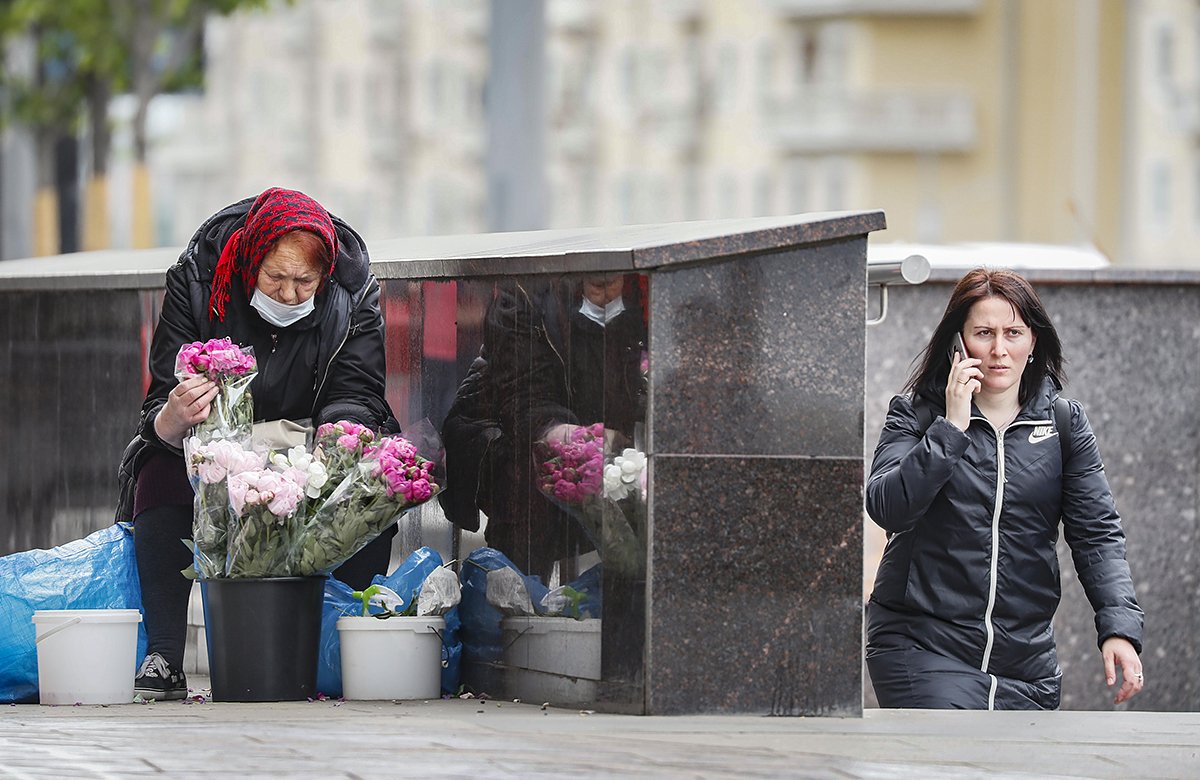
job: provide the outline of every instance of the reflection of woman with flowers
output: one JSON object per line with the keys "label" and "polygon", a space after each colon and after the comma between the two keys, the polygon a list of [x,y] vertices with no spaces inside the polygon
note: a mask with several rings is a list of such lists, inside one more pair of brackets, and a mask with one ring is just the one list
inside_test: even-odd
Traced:
{"label": "reflection of woman with flowers", "polygon": [[[578,439],[597,423],[602,428],[605,447],[611,453],[633,443],[636,425],[644,420],[646,393],[646,327],[637,274],[600,274],[579,281],[557,281],[526,285],[519,283],[500,289],[487,314],[481,358],[460,389],[459,398],[477,397],[494,401],[495,427],[481,426],[457,401],[443,427],[450,489],[442,503],[452,521],[467,528],[478,528],[477,506],[451,505],[473,495],[479,509],[487,515],[486,540],[526,572],[548,577],[555,562],[589,549],[593,544],[570,512],[548,501],[542,490],[548,445],[583,445]],[[603,462],[597,461],[597,470],[564,474],[570,482],[588,476],[588,490],[599,491]]]}
{"label": "reflection of woman with flowers", "polygon": [[[316,423],[345,419],[374,429],[397,427],[384,396],[385,376],[383,320],[379,307],[380,286],[371,273],[365,243],[353,229],[303,193],[274,188],[223,209],[200,226],[176,264],[167,271],[166,289],[149,356],[150,386],[144,402],[137,440],[123,459],[121,475],[135,482],[131,508],[149,648],[134,689],[146,698],[171,699],[187,695],[182,666],[190,583],[180,572],[192,563],[192,555],[180,541],[192,535],[193,494],[183,462],[182,444],[191,429],[221,412],[217,384],[206,370],[222,351],[184,356],[200,370],[180,381],[175,370],[181,346],[220,338],[253,351],[258,370],[249,387],[253,400],[253,421],[310,419]],[[367,586],[373,574],[385,570],[391,550],[388,534],[338,571],[338,576],[357,590]]]}

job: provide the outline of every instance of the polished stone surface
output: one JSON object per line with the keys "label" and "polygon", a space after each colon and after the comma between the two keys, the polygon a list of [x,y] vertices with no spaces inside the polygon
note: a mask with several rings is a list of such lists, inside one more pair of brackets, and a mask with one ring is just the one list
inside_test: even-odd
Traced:
{"label": "polished stone surface", "polygon": [[861,707],[861,606],[859,596],[861,533],[865,236],[734,257],[724,262],[664,269],[651,275],[651,550],[646,703],[650,714],[724,712],[830,715],[858,714]]}
{"label": "polished stone surface", "polygon": [[654,494],[649,631],[648,711],[653,714],[742,712],[779,715],[857,715],[861,709],[860,640],[862,621],[859,597],[862,467],[860,459],[772,458],[738,456],[676,456],[656,454],[653,463]]}
{"label": "polished stone surface", "polygon": [[[380,279],[447,279],[545,273],[648,270],[659,267],[863,235],[886,226],[882,211],[814,213],[767,217],[535,231],[382,239],[368,236],[373,270]],[[144,250],[108,250],[8,261],[0,265],[0,290],[157,288],[163,285],[165,270],[179,257],[181,247]]]}
{"label": "polished stone surface", "polygon": [[116,469],[122,452],[132,435],[140,410],[145,359],[142,350],[144,309],[152,308],[153,301],[135,291],[95,293],[51,291],[0,295],[0,398],[0,427],[5,452],[0,459],[0,555],[64,543],[111,524],[116,501]]}
{"label": "polished stone surface", "polygon": [[[1200,536],[1197,524],[1197,490],[1200,485],[1200,369],[1191,354],[1200,334],[1200,278],[1190,275],[1125,272],[1086,284],[1045,273],[1031,276],[1058,330],[1068,362],[1066,395],[1081,401],[1092,425],[1127,536],[1127,554],[1141,606],[1146,613],[1145,652],[1146,687],[1141,695],[1117,709],[1200,711]],[[905,382],[911,358],[921,349],[943,311],[953,285],[945,282],[892,290],[889,316],[883,325],[868,329],[865,450],[868,466],[891,395]],[[1077,582],[1066,544],[1059,540],[1063,601],[1055,621],[1060,663],[1064,671],[1062,707],[1066,709],[1113,709],[1112,694],[1104,685],[1091,608]],[[868,520],[866,578],[872,580],[882,534]]]}
{"label": "polished stone surface", "polygon": [[656,273],[651,284],[651,383],[654,421],[652,447],[656,453],[695,453],[861,457],[863,363],[864,267],[865,237],[816,246],[737,258],[731,261]]}
{"label": "polished stone surface", "polygon": [[[481,338],[481,323],[499,281],[526,272],[569,290],[587,271],[640,271],[649,275],[651,417],[647,421],[656,516],[638,525],[635,537],[653,528],[656,567],[646,572],[646,552],[621,583],[605,578],[605,621],[622,630],[606,633],[602,704],[627,711],[855,714],[860,704],[858,573],[860,527],[865,233],[884,227],[882,212],[847,212],[722,221],[372,242],[373,269],[385,281],[381,304],[387,326],[388,399],[406,431],[427,416],[438,427]],[[37,453],[7,461],[0,553],[59,544],[111,523],[118,456],[133,430],[145,388],[144,365],[164,269],[175,259],[173,249],[123,255],[100,253],[6,263],[0,270],[0,301],[7,307],[2,386],[13,395],[0,424]],[[403,519],[397,546],[433,545],[446,557],[463,557],[442,514],[432,505]],[[690,649],[678,644],[688,620],[705,633]],[[658,627],[657,643],[644,650],[643,626]],[[752,686],[728,674],[761,676]]]}

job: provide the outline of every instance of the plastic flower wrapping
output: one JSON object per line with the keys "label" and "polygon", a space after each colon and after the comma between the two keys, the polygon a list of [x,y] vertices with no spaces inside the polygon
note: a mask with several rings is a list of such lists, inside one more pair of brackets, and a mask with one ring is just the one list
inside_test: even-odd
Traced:
{"label": "plastic flower wrapping", "polygon": [[218,384],[218,392],[212,403],[209,417],[196,426],[196,436],[205,441],[217,438],[228,438],[253,424],[253,402],[248,388],[257,373],[257,363],[252,348],[234,345],[229,337],[185,344],[177,354],[175,374],[180,381],[195,376],[204,376]]}
{"label": "plastic flower wrapping", "polygon": [[630,576],[637,576],[645,572],[646,455],[637,449],[625,447],[620,454],[611,455],[606,452],[605,428],[601,423],[586,426],[573,426],[565,438],[543,439],[536,448],[538,487],[545,496],[575,519],[598,551],[607,567]]}
{"label": "plastic flower wrapping", "polygon": [[[317,429],[311,451],[303,446],[270,452],[254,442],[252,400],[245,386],[226,408],[227,416],[216,426],[196,426],[184,447],[189,476],[195,490],[193,540],[195,575],[203,578],[301,576],[328,573],[361,549],[409,511],[434,498],[444,487],[440,441],[426,420],[412,427],[432,459],[422,456],[411,439],[400,436],[383,437],[352,420],[324,424]],[[224,394],[227,384],[240,384],[245,377],[247,351],[234,346],[209,349],[212,342],[184,346],[176,365],[228,373],[212,374]]]}

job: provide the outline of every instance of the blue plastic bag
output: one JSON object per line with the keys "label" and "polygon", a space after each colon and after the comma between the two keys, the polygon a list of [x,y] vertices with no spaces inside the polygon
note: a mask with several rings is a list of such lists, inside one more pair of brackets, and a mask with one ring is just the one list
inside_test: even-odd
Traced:
{"label": "blue plastic bag", "polygon": [[[504,616],[487,602],[487,573],[507,566],[522,576],[537,614],[546,614],[542,600],[549,591],[537,575],[526,575],[502,553],[493,548],[483,547],[473,551],[467,559],[462,570],[462,600],[459,606],[461,625],[462,659],[469,663],[491,663],[499,661],[503,655],[501,622]],[[595,565],[569,584],[576,590],[586,594],[579,606],[581,610],[598,617],[602,608],[600,588],[602,565]]]}
{"label": "blue plastic bag", "polygon": [[[132,526],[127,523],[118,523],[81,539],[48,550],[38,549],[13,554],[0,558],[0,702],[36,702],[38,697],[36,630],[31,618],[36,610],[95,609],[141,609],[141,595],[135,557]],[[132,678],[145,654],[147,642],[144,625],[139,623],[136,661],[129,671]]]}
{"label": "blue plastic bag", "polygon": [[[318,665],[317,690],[327,696],[338,697],[342,695],[340,639],[336,627],[337,618],[362,615],[362,602],[353,596],[353,589],[330,575],[326,582]],[[389,588],[403,599],[406,608],[415,598],[428,575],[442,565],[442,559],[436,551],[426,546],[414,551],[390,576],[376,575],[371,582]],[[458,687],[461,644],[458,638],[459,620],[456,607],[444,615],[445,629],[442,638],[442,656],[443,664],[441,685],[443,693],[454,694]],[[380,607],[372,605],[370,612],[375,614],[385,611]]]}

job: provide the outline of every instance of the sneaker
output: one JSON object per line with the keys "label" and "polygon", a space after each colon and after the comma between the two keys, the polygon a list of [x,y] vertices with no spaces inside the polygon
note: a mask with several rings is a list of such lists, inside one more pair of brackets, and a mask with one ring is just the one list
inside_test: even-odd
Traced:
{"label": "sneaker", "polygon": [[181,670],[173,668],[158,652],[146,655],[135,679],[134,693],[147,700],[177,700],[186,698],[188,692],[186,678]]}

